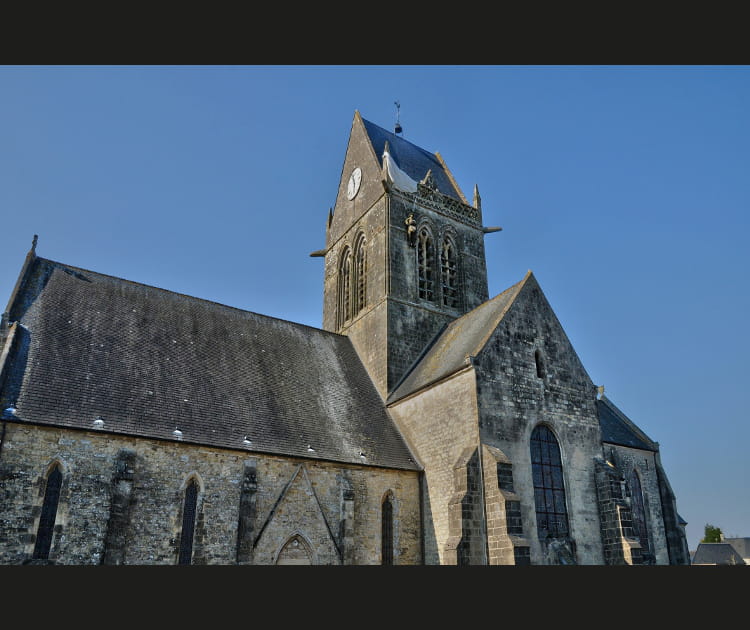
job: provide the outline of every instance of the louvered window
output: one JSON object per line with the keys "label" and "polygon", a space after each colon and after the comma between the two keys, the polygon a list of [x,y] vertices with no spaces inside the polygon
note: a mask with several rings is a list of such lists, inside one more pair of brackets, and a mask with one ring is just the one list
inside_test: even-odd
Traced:
{"label": "louvered window", "polygon": [[429,301],[435,301],[434,272],[434,262],[433,241],[429,232],[426,228],[422,228],[419,233],[417,246],[418,266],[418,290],[420,298]]}
{"label": "louvered window", "polygon": [[365,247],[366,243],[364,236],[360,235],[355,246],[354,262],[355,266],[355,284],[354,289],[355,293],[354,300],[354,315],[358,314],[366,305],[366,252]]}
{"label": "louvered window", "polygon": [[448,236],[443,241],[441,249],[441,278],[442,300],[443,305],[452,308],[458,307],[457,274],[456,251],[454,243]]}
{"label": "louvered window", "polygon": [[343,251],[341,262],[339,269],[338,288],[338,328],[344,325],[351,317],[351,269],[352,259],[351,252],[348,248]]}

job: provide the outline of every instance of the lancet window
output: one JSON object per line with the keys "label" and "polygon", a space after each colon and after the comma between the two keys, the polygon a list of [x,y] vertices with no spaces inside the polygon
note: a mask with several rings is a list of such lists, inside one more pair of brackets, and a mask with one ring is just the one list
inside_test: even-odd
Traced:
{"label": "lancet window", "polygon": [[51,546],[55,522],[57,514],[62,482],[62,471],[59,463],[56,463],[51,469],[47,477],[45,492],[40,518],[38,526],[33,557],[35,559],[48,559]]}
{"label": "lancet window", "polygon": [[644,554],[650,554],[650,546],[647,523],[644,501],[641,484],[638,474],[635,469],[632,469],[630,474],[629,483],[631,494],[631,507],[634,533],[640,539],[642,552]]}
{"label": "lancet window", "polygon": [[366,280],[367,263],[366,256],[365,240],[364,235],[360,235],[356,242],[354,252],[354,278],[353,315],[357,314],[365,307],[367,299],[366,294],[367,289]]}
{"label": "lancet window", "polygon": [[429,301],[435,301],[434,260],[434,243],[431,235],[428,229],[423,226],[418,233],[417,245],[418,269],[418,293],[420,298]]}
{"label": "lancet window", "polygon": [[350,249],[347,248],[343,251],[339,268],[338,281],[338,328],[344,325],[352,316],[351,304],[352,274],[352,254]]}
{"label": "lancet window", "polygon": [[443,306],[454,308],[458,306],[457,273],[456,250],[455,244],[448,235],[443,238],[441,249],[441,279],[442,301]]}
{"label": "lancet window", "polygon": [[390,494],[383,499],[382,508],[381,537],[381,564],[386,565],[393,565],[393,506]]}
{"label": "lancet window", "polygon": [[184,565],[191,564],[192,560],[193,544],[194,539],[197,507],[198,492],[199,488],[195,479],[191,478],[185,490],[184,497],[182,525],[178,564]]}

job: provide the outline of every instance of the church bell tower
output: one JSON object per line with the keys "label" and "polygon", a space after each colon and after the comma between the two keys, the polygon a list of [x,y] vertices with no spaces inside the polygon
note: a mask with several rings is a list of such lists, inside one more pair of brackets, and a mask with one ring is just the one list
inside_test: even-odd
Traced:
{"label": "church bell tower", "polygon": [[392,133],[362,118],[357,110],[354,115],[335,204],[327,219],[325,248],[310,255],[325,257],[323,329],[348,335],[384,400],[419,358],[443,326],[489,299],[483,237],[485,233],[501,229],[482,226],[481,201],[476,187],[471,205],[465,198],[439,153],[430,153],[399,136],[400,123]]}

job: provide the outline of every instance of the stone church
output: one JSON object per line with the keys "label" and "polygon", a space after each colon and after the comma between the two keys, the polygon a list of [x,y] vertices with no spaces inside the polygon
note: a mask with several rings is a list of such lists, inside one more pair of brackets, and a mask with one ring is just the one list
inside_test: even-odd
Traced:
{"label": "stone church", "polygon": [[484,236],[501,228],[484,226],[478,188],[467,200],[442,157],[364,119],[355,111],[334,206],[321,221],[326,246],[310,255],[324,259],[324,302],[322,328],[311,327],[107,275],[38,256],[35,236],[0,323],[0,564],[121,565],[193,564],[434,565],[689,565],[684,523],[660,459],[659,446],[593,384],[532,272],[495,297],[489,297]]}

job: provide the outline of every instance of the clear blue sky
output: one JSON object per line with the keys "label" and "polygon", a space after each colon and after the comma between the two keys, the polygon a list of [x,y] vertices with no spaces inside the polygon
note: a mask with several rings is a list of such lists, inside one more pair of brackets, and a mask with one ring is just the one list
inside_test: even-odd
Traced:
{"label": "clear blue sky", "polygon": [[41,257],[312,326],[321,326],[323,261],[308,254],[323,247],[327,211],[333,206],[354,111],[383,128],[393,129],[398,101],[405,139],[443,156],[466,196],[479,186],[486,225],[503,226],[503,231],[485,236],[491,297],[533,271],[593,381],[658,444],[693,550],[710,522],[729,536],[750,536],[750,426],[746,364],[749,343],[750,66],[4,66],[0,67],[0,303],[6,304],[35,233]]}

